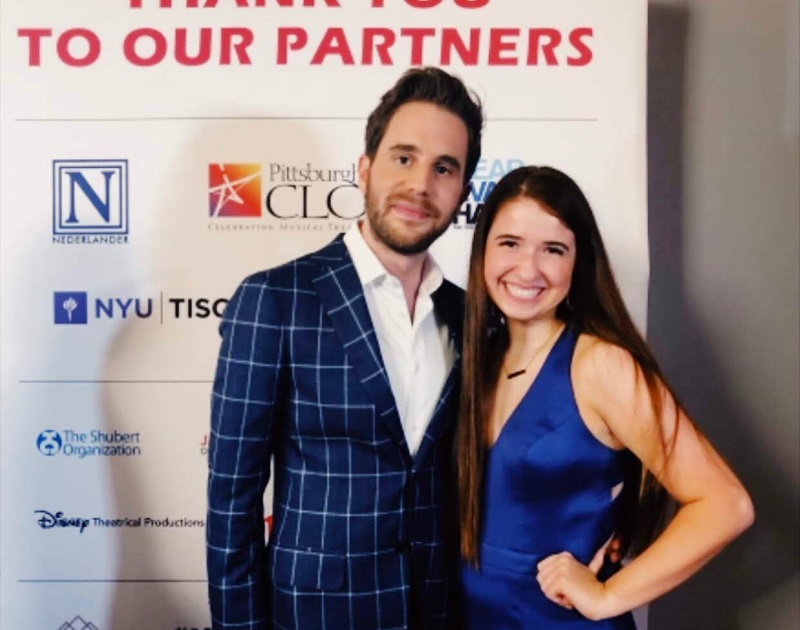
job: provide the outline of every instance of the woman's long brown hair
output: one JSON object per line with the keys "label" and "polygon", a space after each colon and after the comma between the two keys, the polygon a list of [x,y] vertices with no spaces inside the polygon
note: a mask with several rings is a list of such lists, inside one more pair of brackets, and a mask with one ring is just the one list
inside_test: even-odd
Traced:
{"label": "woman's long brown hair", "polygon": [[[487,236],[498,211],[508,202],[521,197],[534,199],[547,208],[574,233],[576,244],[576,262],[567,299],[557,307],[556,316],[578,333],[586,333],[625,349],[631,354],[646,385],[656,417],[661,417],[665,395],[672,397],[676,411],[682,409],[680,403],[666,382],[648,346],[637,329],[625,306],[613,274],[601,236],[589,204],[579,187],[570,177],[553,167],[520,167],[509,173],[498,182],[481,209],[473,237],[467,290],[462,365],[462,382],[459,418],[455,441],[458,490],[461,556],[474,566],[478,566],[484,470],[487,448],[487,423],[502,359],[509,343],[507,331],[499,312],[487,294],[483,274]],[[669,495],[650,471],[643,473],[642,463],[628,451],[615,538],[619,541],[621,557],[636,555],[648,545],[663,526],[669,508]],[[668,445],[662,435],[662,446],[666,460],[677,435],[673,430]]]}

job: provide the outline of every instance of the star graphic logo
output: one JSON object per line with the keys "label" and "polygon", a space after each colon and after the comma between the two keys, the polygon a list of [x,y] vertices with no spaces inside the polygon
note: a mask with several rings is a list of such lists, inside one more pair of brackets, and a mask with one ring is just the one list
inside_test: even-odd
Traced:
{"label": "star graphic logo", "polygon": [[90,622],[86,621],[79,616],[76,616],[72,621],[64,623],[63,625],[58,628],[58,630],[100,630],[97,626]]}
{"label": "star graphic logo", "polygon": [[209,164],[209,217],[214,218],[237,217],[260,217],[262,212],[261,201],[261,166],[257,164],[220,164]]}

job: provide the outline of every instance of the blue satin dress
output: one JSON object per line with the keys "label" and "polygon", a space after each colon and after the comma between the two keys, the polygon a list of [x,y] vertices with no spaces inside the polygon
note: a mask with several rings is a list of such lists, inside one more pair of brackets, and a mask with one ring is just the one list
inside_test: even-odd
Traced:
{"label": "blue satin dress", "polygon": [[578,561],[587,564],[615,529],[616,510],[611,490],[623,480],[623,453],[607,448],[589,432],[579,414],[572,387],[570,371],[577,335],[567,327],[556,342],[532,385],[510,417],[487,455],[485,478],[484,511],[479,552],[479,572],[462,562],[463,625],[466,630],[636,630],[631,613],[601,621],[592,621],[547,599],[536,581],[537,563],[547,556],[564,551],[570,551]]}

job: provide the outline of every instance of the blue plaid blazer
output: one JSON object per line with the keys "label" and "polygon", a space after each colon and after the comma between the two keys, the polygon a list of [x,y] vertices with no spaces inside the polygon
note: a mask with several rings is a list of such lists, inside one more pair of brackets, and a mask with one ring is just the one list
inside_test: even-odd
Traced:
{"label": "blue plaid blazer", "polygon": [[[213,387],[208,486],[207,557],[210,603],[214,630],[406,630],[411,609],[425,630],[449,630],[453,627],[456,548],[451,451],[458,396],[458,360],[449,376],[416,457],[410,455],[357,273],[341,236],[321,250],[280,267],[252,275],[240,285],[227,306],[221,325],[222,343]],[[459,349],[464,292],[447,281],[433,296],[437,316],[447,322],[455,349]],[[274,508],[269,544],[264,545],[263,496],[274,458]]]}

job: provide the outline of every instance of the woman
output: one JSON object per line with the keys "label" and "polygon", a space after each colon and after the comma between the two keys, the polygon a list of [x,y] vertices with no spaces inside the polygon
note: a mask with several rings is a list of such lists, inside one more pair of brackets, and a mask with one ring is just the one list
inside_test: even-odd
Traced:
{"label": "woman", "polygon": [[[692,423],[664,379],[650,351],[634,325],[622,301],[592,212],[581,190],[567,175],[548,167],[522,167],[504,176],[486,201],[475,229],[468,283],[460,425],[456,436],[465,627],[476,630],[634,629],[630,611],[682,583],[753,522],[753,504],[740,482]],[[589,561],[612,535],[619,543],[621,555],[632,559],[603,583]],[[677,514],[659,535],[669,493],[678,502]]]}

